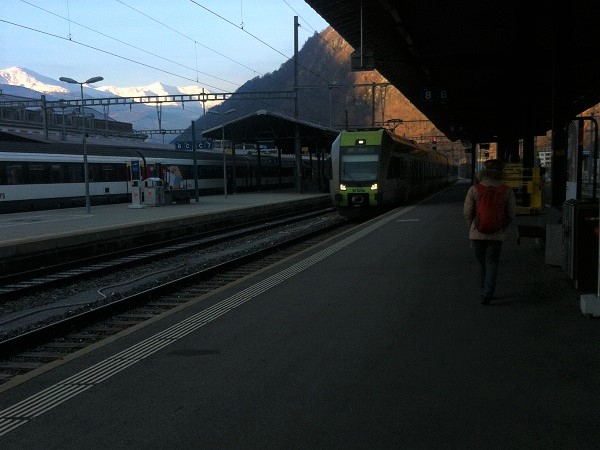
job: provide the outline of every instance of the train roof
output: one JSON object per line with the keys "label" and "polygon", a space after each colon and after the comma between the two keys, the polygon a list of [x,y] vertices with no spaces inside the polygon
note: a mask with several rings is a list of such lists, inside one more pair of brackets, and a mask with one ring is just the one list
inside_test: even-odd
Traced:
{"label": "train roof", "polygon": [[[370,142],[372,139],[372,144],[379,144],[384,139],[384,135],[387,135],[391,139],[398,142],[401,142],[407,146],[417,149],[420,147],[425,147],[412,140],[408,139],[402,136],[396,134],[392,131],[384,128],[374,128],[360,128],[344,131],[342,131],[342,142],[344,143],[344,140],[350,138],[347,136],[352,136],[351,140],[357,137],[364,136],[365,138],[370,137]],[[345,144],[347,145],[352,141],[347,141]]]}
{"label": "train roof", "polygon": [[[147,143],[132,142],[127,140],[105,139],[100,142],[97,140],[88,139],[86,146],[88,154],[92,154],[102,156],[109,156],[113,155],[137,157],[141,154],[158,157],[171,156],[175,157],[186,155],[192,156],[192,152],[177,150],[171,145],[159,145]],[[83,147],[81,138],[77,141],[70,140],[60,141],[52,140],[38,141],[0,140],[0,151],[4,152],[19,153],[56,154],[62,154],[83,155]],[[198,153],[209,154],[216,152],[201,151]]]}
{"label": "train roof", "polygon": [[[126,141],[116,141],[110,145],[104,142],[101,146],[96,143],[88,143],[86,147],[88,156],[111,157],[116,157],[128,159],[144,159],[151,163],[166,159],[188,161],[194,159],[194,152],[187,150],[176,150],[172,146],[162,145],[150,145],[146,147],[138,145],[132,145]],[[0,141],[0,153],[10,153],[16,155],[63,155],[83,157],[83,146],[81,142],[48,141],[44,142],[10,141]],[[196,150],[196,159],[204,161],[223,161],[223,155],[220,151],[210,150]],[[261,163],[267,165],[278,165],[279,161],[275,155],[261,155]],[[246,161],[256,163],[258,156],[236,153],[235,157],[238,162]],[[294,158],[282,156],[281,161],[282,166],[293,166],[295,162]],[[229,161],[233,156],[227,153],[226,157]]]}
{"label": "train roof", "polygon": [[[360,128],[362,129],[357,129],[342,131],[342,144],[344,144],[344,138],[348,139],[348,135],[355,136],[363,136],[366,138],[371,135],[377,142],[373,142],[372,144],[378,144],[383,141],[385,135],[390,139],[403,144],[410,149],[407,153],[415,157],[437,162],[445,164],[449,163],[447,156],[438,152],[430,146],[418,143],[415,141],[396,134],[391,130],[383,128]],[[350,144],[346,141],[345,145],[354,145],[353,142]]]}

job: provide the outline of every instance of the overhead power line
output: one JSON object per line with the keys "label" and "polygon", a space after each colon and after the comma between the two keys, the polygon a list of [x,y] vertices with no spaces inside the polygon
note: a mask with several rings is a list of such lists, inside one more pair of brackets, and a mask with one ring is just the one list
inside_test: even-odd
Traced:
{"label": "overhead power line", "polygon": [[[197,67],[195,68],[190,67],[173,60],[157,54],[114,37],[80,23],[71,20],[70,17],[65,17],[24,0],[20,1],[56,17],[68,21],[69,25],[69,31],[68,40],[72,41],[72,35],[70,29],[71,22],[85,29],[127,46],[168,62],[196,72],[197,74],[201,74],[235,86],[240,86],[233,82],[204,72],[198,71]],[[155,21],[160,24],[194,42],[195,45],[198,44],[233,62],[249,69],[254,73],[256,73],[256,71],[208,47],[198,43],[198,42],[163,23],[158,21],[136,9],[126,4],[119,0],[117,1],[150,19]],[[195,82],[199,82],[198,77]]]}
{"label": "overhead power line", "polygon": [[[83,43],[73,39],[69,39],[55,34],[36,29],[20,24],[0,19],[1,22],[39,33],[59,39],[71,42],[81,46],[107,54],[118,58],[124,60],[170,75],[193,82],[197,82],[196,80],[188,77],[153,66],[106,50]],[[216,90],[222,90],[224,89],[205,83],[201,83]]]}
{"label": "overhead power line", "polygon": [[[67,21],[69,25],[69,34],[67,38],[27,26],[0,19],[1,22],[71,42],[78,45],[94,50],[170,75],[200,84],[197,75],[195,79],[182,75],[109,51],[73,39],[70,26],[71,22],[70,17],[64,17],[33,4],[25,0],[20,0],[26,4]],[[196,60],[196,69],[118,39],[114,37],[74,21],[73,23],[83,28],[130,47],[183,68],[191,70],[208,77],[237,86],[239,84],[197,70],[197,56]],[[121,4],[193,42],[195,47],[199,45],[257,74],[257,71],[223,54],[200,43],[172,27],[129,5],[121,0],[116,0]],[[292,57],[286,55],[268,43],[243,28],[243,11],[241,11],[242,16],[242,26],[237,25],[226,18],[218,14],[194,0],[189,0],[195,5],[202,8],[220,19],[241,30],[249,36],[291,61]],[[351,92],[344,90],[340,85],[336,86],[328,80],[308,67],[300,64],[298,65],[307,72],[326,83],[322,87],[339,89],[346,94],[356,99],[360,102],[366,104],[362,99],[358,98]],[[201,82],[205,86],[218,91],[225,90],[209,83]],[[298,14],[286,0],[282,0],[297,16]],[[328,44],[321,35],[317,33],[320,39]],[[383,106],[380,113],[384,115]]]}
{"label": "overhead power line", "polygon": [[256,70],[249,67],[209,47],[182,33],[178,30],[156,19],[133,7],[127,4],[121,0],[116,0],[120,3],[127,7],[128,7],[147,18],[158,23],[163,26],[189,40],[218,55],[247,69],[260,76],[264,75]]}

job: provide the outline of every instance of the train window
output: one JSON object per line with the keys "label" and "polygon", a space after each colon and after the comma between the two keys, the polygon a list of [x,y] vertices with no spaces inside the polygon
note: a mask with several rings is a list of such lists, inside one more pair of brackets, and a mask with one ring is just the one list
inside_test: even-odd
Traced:
{"label": "train window", "polygon": [[72,163],[74,164],[69,164],[67,168],[69,181],[73,183],[79,183],[84,182],[83,164],[78,164]]}
{"label": "train window", "polygon": [[180,165],[179,167],[178,165],[179,172],[180,170],[181,177],[183,180],[192,179],[194,178],[193,168],[193,164],[192,166],[186,166]]}
{"label": "train window", "polygon": [[53,183],[64,183],[68,181],[64,173],[63,167],[59,164],[51,164],[50,167],[50,182]]}
{"label": "train window", "polygon": [[99,168],[97,164],[88,164],[89,182],[95,182],[100,181],[100,172]]}
{"label": "train window", "polygon": [[126,176],[125,167],[119,164],[101,164],[98,173],[99,179],[96,181],[111,182],[118,181],[122,181],[126,180]]}
{"label": "train window", "polygon": [[411,179],[413,178],[413,165],[411,160],[407,159],[406,161],[405,159],[405,168],[404,166],[405,172],[404,170],[405,176],[406,178]]}
{"label": "train window", "polygon": [[399,178],[401,175],[401,160],[398,156],[392,155],[389,161],[387,176],[388,179],[392,179]]}
{"label": "train window", "polygon": [[129,177],[129,171],[126,165],[127,164],[116,164],[115,167],[115,171],[116,177],[115,181],[127,181]]}
{"label": "train window", "polygon": [[46,165],[42,163],[30,163],[28,167],[28,175],[27,184],[46,184],[50,182],[49,171]]}
{"label": "train window", "polygon": [[25,184],[24,173],[25,173],[23,165],[19,163],[6,163],[6,169],[5,173],[6,175],[6,179],[5,184]]}
{"label": "train window", "polygon": [[273,166],[267,166],[265,167],[264,168],[264,175],[268,177],[272,177],[276,176],[276,172]]}
{"label": "train window", "polygon": [[243,165],[238,165],[236,168],[236,177],[239,178],[246,178],[248,175],[248,170],[247,166]]}
{"label": "train window", "polygon": [[210,166],[204,166],[204,175],[206,175],[202,178],[211,179],[219,178],[222,179],[223,177],[223,169],[220,165],[218,166],[208,165]]}
{"label": "train window", "polygon": [[354,154],[352,155],[341,155],[341,168],[340,179],[346,181],[364,181],[375,180],[377,177],[378,163],[378,155],[374,154],[370,154],[360,155]]}

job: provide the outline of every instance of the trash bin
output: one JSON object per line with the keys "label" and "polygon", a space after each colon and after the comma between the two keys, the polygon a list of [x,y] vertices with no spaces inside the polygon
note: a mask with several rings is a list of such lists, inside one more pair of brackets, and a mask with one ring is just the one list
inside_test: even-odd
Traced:
{"label": "trash bin", "polygon": [[148,206],[159,206],[164,204],[164,188],[162,180],[160,178],[152,177],[144,180],[144,204]]}
{"label": "trash bin", "polygon": [[146,205],[143,204],[143,191],[142,184],[141,180],[131,180],[131,189],[132,203],[128,206],[131,208],[142,208]]}
{"label": "trash bin", "polygon": [[564,254],[565,260],[563,267],[574,283],[575,288],[581,291],[596,291],[598,286],[598,243],[599,205],[598,200],[581,200],[569,199],[563,205]]}

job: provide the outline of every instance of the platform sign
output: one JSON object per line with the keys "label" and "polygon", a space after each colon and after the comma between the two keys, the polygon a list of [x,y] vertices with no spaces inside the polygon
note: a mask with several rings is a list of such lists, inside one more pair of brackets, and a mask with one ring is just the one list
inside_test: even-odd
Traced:
{"label": "platform sign", "polygon": [[375,60],[373,51],[369,49],[364,48],[362,53],[360,48],[351,54],[351,71],[371,71],[375,69],[375,65],[374,62]]}
{"label": "platform sign", "polygon": [[138,160],[131,160],[131,179],[134,180],[140,180],[141,178],[140,169],[140,165]]}
{"label": "platform sign", "polygon": [[427,87],[423,89],[423,100],[427,101],[436,102],[444,102],[448,97],[448,93],[446,89],[442,87]]}
{"label": "platform sign", "polygon": [[[189,151],[193,150],[193,142],[191,141],[179,141],[175,143],[175,149],[178,150],[185,150],[183,151],[189,150]],[[197,141],[196,144],[196,148],[197,150],[204,149],[208,149],[212,148],[212,144],[210,141],[206,140],[204,141]]]}
{"label": "platform sign", "polygon": [[261,156],[268,155],[274,155],[278,154],[278,148],[274,140],[267,140],[263,141],[258,141],[257,145],[260,152]]}
{"label": "platform sign", "polygon": [[277,148],[274,140],[269,140],[267,141],[258,141],[258,146],[261,153],[266,153],[274,151],[276,151]]}

